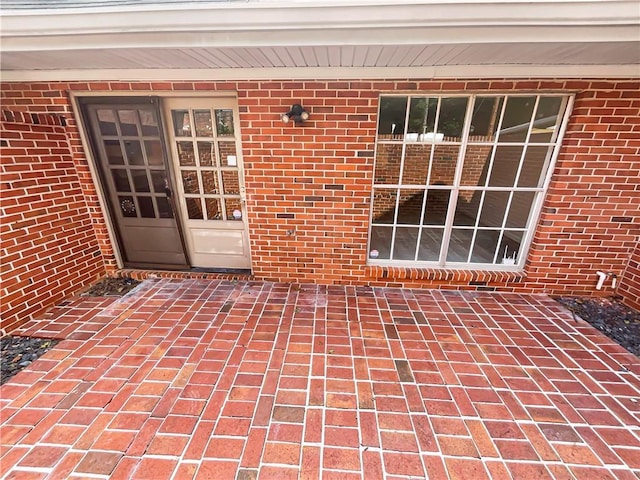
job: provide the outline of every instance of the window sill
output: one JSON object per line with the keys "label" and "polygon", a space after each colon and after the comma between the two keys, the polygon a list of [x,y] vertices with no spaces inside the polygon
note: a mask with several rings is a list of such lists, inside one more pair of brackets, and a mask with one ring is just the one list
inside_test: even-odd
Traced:
{"label": "window sill", "polygon": [[442,282],[462,283],[474,285],[485,285],[489,283],[518,283],[523,281],[527,276],[526,272],[519,270],[515,271],[495,270],[473,270],[438,268],[417,268],[393,266],[372,265],[368,265],[365,270],[367,275],[378,279],[395,280],[422,280]]}

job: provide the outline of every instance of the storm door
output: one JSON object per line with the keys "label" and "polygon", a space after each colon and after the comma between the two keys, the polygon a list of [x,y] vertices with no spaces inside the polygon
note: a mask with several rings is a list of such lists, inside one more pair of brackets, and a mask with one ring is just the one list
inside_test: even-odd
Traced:
{"label": "storm door", "polygon": [[163,145],[162,131],[156,104],[142,103],[100,104],[88,104],[85,111],[90,125],[96,160],[99,165],[118,235],[125,266],[150,266],[183,268],[188,265],[172,201],[172,190]]}
{"label": "storm door", "polygon": [[244,188],[240,142],[237,120],[236,101],[232,98],[169,98],[164,101],[172,158],[178,189],[176,201],[180,208],[188,254],[193,267],[250,269],[250,255],[244,198]]}

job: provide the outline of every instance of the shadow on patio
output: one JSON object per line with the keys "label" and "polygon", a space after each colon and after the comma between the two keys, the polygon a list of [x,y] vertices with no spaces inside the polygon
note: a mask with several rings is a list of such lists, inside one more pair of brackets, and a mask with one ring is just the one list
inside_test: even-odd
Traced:
{"label": "shadow on patio", "polygon": [[339,478],[532,479],[561,478],[634,479],[640,471],[640,361],[546,296],[506,294],[193,280],[148,280],[123,299],[79,298],[53,310],[44,320],[31,322],[23,327],[22,334],[67,338],[2,387],[2,478],[64,478],[235,479]]}

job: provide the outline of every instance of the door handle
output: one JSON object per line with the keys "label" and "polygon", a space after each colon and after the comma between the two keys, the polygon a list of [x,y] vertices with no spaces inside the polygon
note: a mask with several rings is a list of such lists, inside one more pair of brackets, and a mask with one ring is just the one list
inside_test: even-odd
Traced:
{"label": "door handle", "polygon": [[167,198],[171,198],[172,194],[172,192],[170,188],[169,183],[167,178],[164,179],[165,187],[165,194]]}

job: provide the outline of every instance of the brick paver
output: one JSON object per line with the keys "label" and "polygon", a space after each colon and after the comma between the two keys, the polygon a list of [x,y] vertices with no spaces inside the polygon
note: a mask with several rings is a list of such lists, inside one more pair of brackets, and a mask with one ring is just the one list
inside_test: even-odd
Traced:
{"label": "brick paver", "polygon": [[45,319],[24,324],[23,333],[67,338],[1,388],[1,440],[0,477],[5,478],[224,479],[349,478],[522,479],[566,478],[630,479],[640,476],[640,361],[544,295],[531,295],[197,280],[148,280],[123,299],[76,299],[54,309]]}

